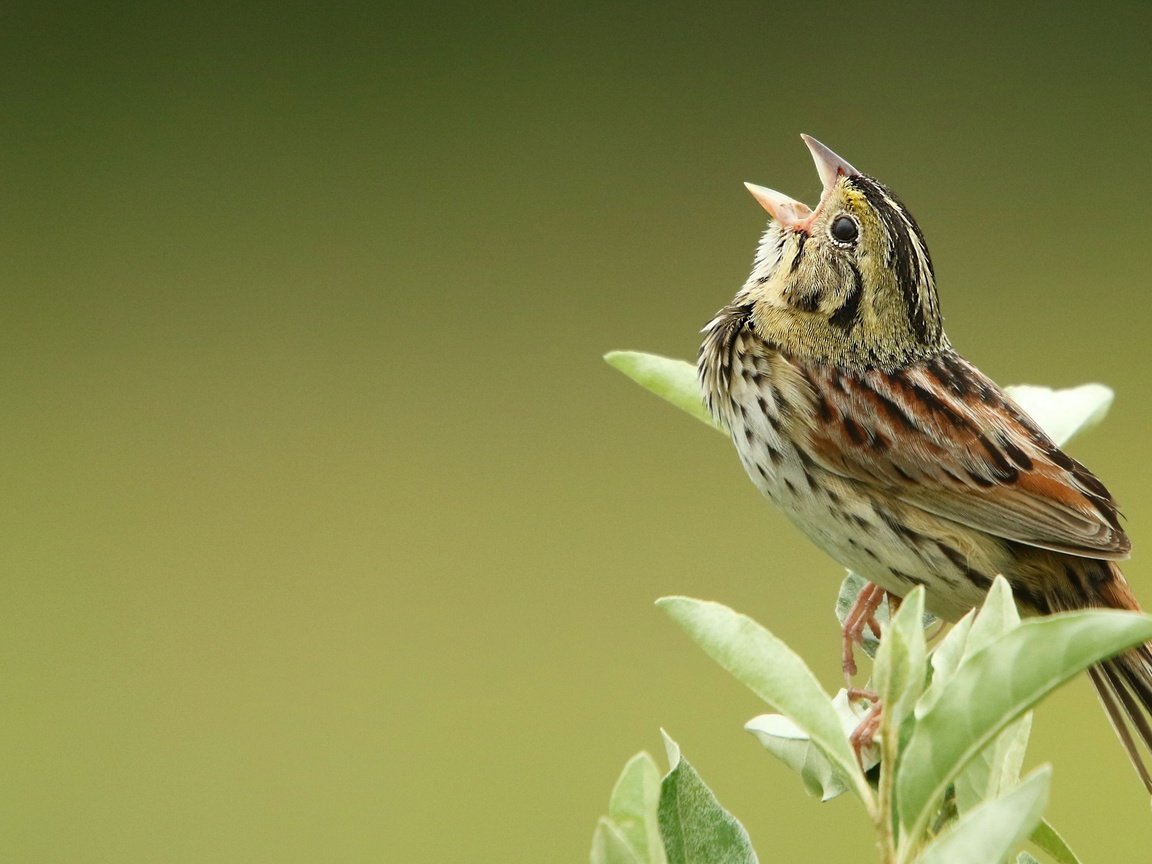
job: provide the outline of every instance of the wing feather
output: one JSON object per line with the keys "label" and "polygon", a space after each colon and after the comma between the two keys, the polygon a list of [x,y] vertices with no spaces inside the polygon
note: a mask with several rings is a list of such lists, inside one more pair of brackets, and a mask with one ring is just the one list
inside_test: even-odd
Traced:
{"label": "wing feather", "polygon": [[892,373],[873,369],[854,376],[829,366],[802,369],[812,389],[814,422],[807,429],[808,456],[828,471],[873,487],[921,509],[988,533],[1025,544],[1091,558],[1127,559],[1131,543],[1121,526],[1115,502],[1103,484],[1082,465],[1066,455],[998,386],[950,349],[927,362]]}

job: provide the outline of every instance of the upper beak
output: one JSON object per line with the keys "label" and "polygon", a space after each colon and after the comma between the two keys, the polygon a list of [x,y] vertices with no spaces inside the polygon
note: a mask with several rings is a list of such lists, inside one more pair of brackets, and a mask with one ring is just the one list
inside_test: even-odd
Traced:
{"label": "upper beak", "polygon": [[[746,187],[761,205],[782,227],[805,230],[820,209],[820,204],[814,211],[806,205],[774,190],[745,182]],[[861,173],[850,164],[811,136],[803,134],[802,138],[810,151],[823,185],[821,205],[842,176],[853,176]]]}
{"label": "upper beak", "polygon": [[822,197],[832,188],[841,176],[853,176],[861,173],[845,160],[840,157],[827,147],[809,135],[801,134],[802,139],[808,147],[812,156],[823,185]]}

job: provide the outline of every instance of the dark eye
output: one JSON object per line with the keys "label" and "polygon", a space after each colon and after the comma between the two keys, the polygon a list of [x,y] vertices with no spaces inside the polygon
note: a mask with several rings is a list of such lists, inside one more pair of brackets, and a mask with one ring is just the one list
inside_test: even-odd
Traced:
{"label": "dark eye", "polygon": [[831,225],[830,232],[833,238],[837,241],[844,243],[854,243],[858,237],[859,229],[857,224],[850,216],[842,215],[836,218]]}

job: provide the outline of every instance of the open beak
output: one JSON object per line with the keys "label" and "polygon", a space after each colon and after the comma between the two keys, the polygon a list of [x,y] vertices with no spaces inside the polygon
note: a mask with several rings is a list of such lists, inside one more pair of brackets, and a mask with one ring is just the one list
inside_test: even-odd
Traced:
{"label": "open beak", "polygon": [[774,220],[783,227],[798,230],[806,230],[837,183],[840,177],[858,175],[859,171],[820,142],[803,133],[802,138],[811,153],[823,186],[820,202],[815,210],[802,203],[774,190],[748,183],[744,183],[749,191]]}

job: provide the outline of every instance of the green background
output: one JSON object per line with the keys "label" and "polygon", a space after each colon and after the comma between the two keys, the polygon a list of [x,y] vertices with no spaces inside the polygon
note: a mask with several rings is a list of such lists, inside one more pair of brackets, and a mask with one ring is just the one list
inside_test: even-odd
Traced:
{"label": "green background", "polygon": [[[953,343],[997,380],[1065,385],[1100,379],[1118,391],[1113,416],[1073,448],[1120,498],[1137,551],[1127,572],[1152,603],[1149,442],[1150,216],[1148,5],[1073,9],[970,4],[930,10],[808,3],[665,7],[628,4],[109,4],[11,4],[0,11],[0,576],[2,580],[0,858],[13,861],[580,861],[622,762],[666,729],[751,833],[765,860],[871,860],[870,830],[853,802],[817,803],[740,728],[760,707],[651,606],[659,594],[686,593],[720,599],[768,623],[808,658],[829,688],[839,683],[833,600],[841,572],[753,491],[726,440],[631,385],[599,359],[614,347],[693,357],[700,328],[743,281],[765,216],[740,183],[757,181],[813,203],[820,186],[798,133],[810,132],[905,197],[931,242]],[[1048,701],[1038,715],[1031,758],[1056,763],[1052,817],[1088,860],[1133,860],[1152,846],[1148,803],[1083,679]]]}

